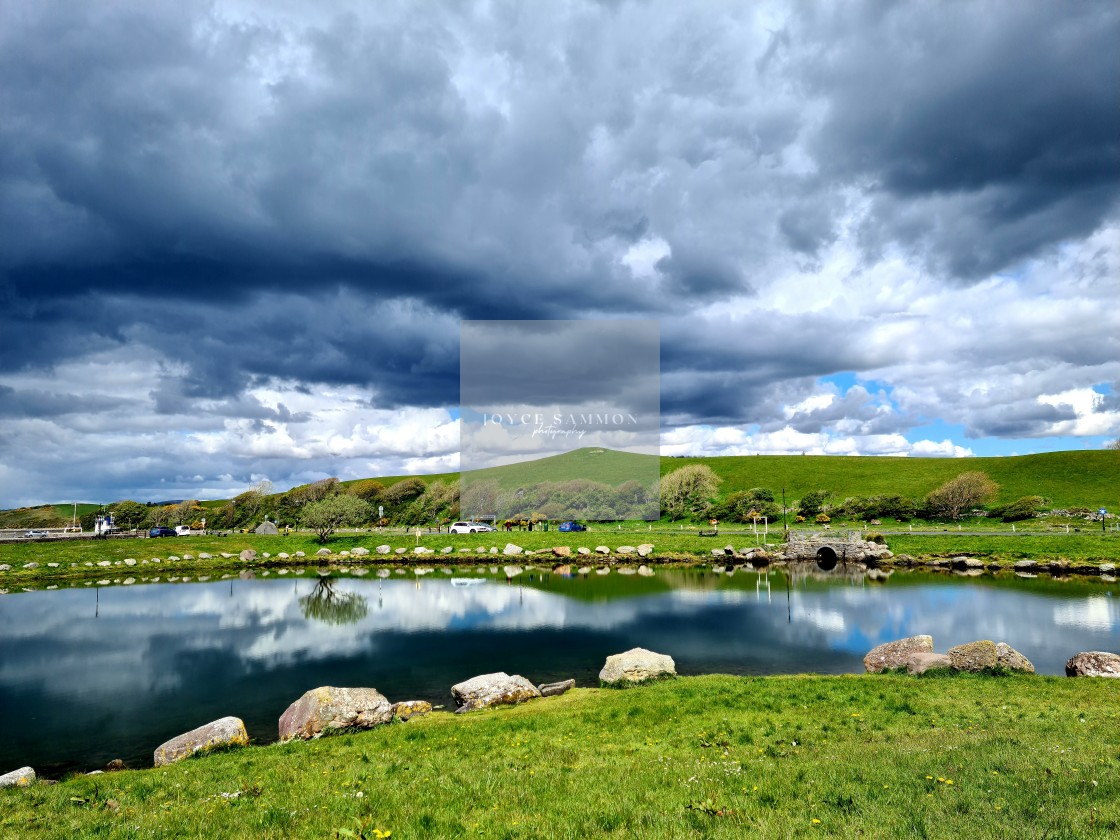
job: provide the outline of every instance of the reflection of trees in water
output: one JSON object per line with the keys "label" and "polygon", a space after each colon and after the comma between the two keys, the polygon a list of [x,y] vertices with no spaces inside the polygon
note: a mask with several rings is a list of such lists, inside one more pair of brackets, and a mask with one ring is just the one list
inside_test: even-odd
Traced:
{"label": "reflection of trees in water", "polygon": [[365,598],[353,592],[340,591],[335,588],[335,582],[330,577],[321,577],[312,591],[299,599],[300,608],[305,618],[321,621],[325,623],[339,625],[357,622],[368,614],[368,606]]}

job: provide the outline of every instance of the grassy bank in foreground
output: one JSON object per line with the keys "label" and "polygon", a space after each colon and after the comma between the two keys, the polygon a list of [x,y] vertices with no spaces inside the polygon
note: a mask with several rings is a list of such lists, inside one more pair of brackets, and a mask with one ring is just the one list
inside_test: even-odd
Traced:
{"label": "grassy bank in foreground", "polygon": [[1111,837],[1120,831],[1120,755],[1113,736],[1120,722],[1114,681],[1031,677],[914,677],[892,676],[843,677],[685,678],[624,691],[584,689],[517,707],[458,716],[443,713],[366,732],[330,737],[311,743],[247,748],[188,761],[170,768],[75,777],[53,786],[0,790],[0,836],[32,838],[200,837],[215,838],[334,837],[340,828],[362,837],[559,837],[809,837]]}

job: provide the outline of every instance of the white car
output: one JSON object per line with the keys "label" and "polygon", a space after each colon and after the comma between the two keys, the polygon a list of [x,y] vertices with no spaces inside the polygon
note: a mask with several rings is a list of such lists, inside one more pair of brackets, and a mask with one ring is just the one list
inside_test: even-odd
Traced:
{"label": "white car", "polygon": [[493,526],[483,523],[468,521],[454,522],[449,528],[449,533],[472,533],[493,532],[496,530]]}

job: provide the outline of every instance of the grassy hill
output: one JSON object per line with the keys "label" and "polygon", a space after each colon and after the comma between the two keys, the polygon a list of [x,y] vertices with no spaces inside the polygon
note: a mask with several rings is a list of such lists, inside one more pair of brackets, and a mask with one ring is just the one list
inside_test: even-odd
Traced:
{"label": "grassy hill", "polygon": [[700,458],[662,458],[662,475],[687,464],[702,463],[711,467],[724,481],[721,493],[764,486],[778,492],[785,486],[788,499],[797,499],[810,490],[827,489],[839,498],[891,494],[920,498],[960,473],[976,470],[985,472],[1001,486],[997,503],[1010,502],[1027,495],[1039,495],[1051,500],[1055,508],[1078,506],[1120,508],[1120,451],[1095,450],[1059,452],[1010,457],[966,458],[845,457],[841,456],[743,456]]}
{"label": "grassy hill", "polygon": [[[790,502],[813,490],[828,489],[837,498],[891,494],[920,498],[965,471],[984,471],[1001,486],[997,503],[1006,503],[1028,495],[1044,496],[1057,508],[1078,506],[1120,508],[1120,450],[1063,451],[1023,456],[976,458],[935,458],[761,455],[659,459],[661,476],[688,464],[706,464],[723,479],[721,494],[764,486],[779,494],[783,486]],[[496,479],[504,489],[540,482],[590,476],[615,486],[633,477],[647,456],[599,449],[580,449],[569,453],[503,467],[477,471],[476,475]],[[422,477],[426,481],[457,479],[457,472]],[[387,486],[408,476],[379,478]]]}
{"label": "grassy hill", "polygon": [[[763,486],[779,494],[784,486],[790,503],[811,490],[827,489],[837,498],[891,494],[921,498],[946,481],[966,471],[977,470],[985,472],[1001,486],[997,503],[1006,503],[1027,495],[1039,495],[1051,500],[1054,508],[1080,507],[1120,509],[1120,451],[1094,450],[1059,452],[1010,457],[936,459],[932,458],[820,456],[738,456],[695,458],[660,458],[660,471],[662,475],[689,464],[708,464],[723,480],[721,494]],[[642,472],[646,456],[588,447],[560,455],[476,472],[477,476],[496,479],[503,488],[511,489],[545,480],[561,481],[585,476],[616,486]],[[60,504],[0,512],[0,528],[60,527],[70,522],[72,506]],[[420,476],[425,482],[458,480],[458,472]],[[410,476],[386,476],[377,478],[387,487]],[[226,500],[203,501],[203,507],[219,508]],[[79,515],[98,506],[79,505]]]}

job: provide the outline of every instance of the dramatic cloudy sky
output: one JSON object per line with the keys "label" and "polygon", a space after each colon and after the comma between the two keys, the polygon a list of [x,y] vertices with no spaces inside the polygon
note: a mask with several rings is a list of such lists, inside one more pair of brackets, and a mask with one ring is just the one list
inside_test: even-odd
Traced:
{"label": "dramatic cloudy sky", "polygon": [[516,2],[65,2],[0,0],[0,504],[225,496],[267,476],[279,489],[311,479],[454,469],[458,463],[459,319],[641,318],[661,320],[663,453],[1003,454],[1099,447],[1120,434],[1120,9],[1115,2],[836,3]]}

